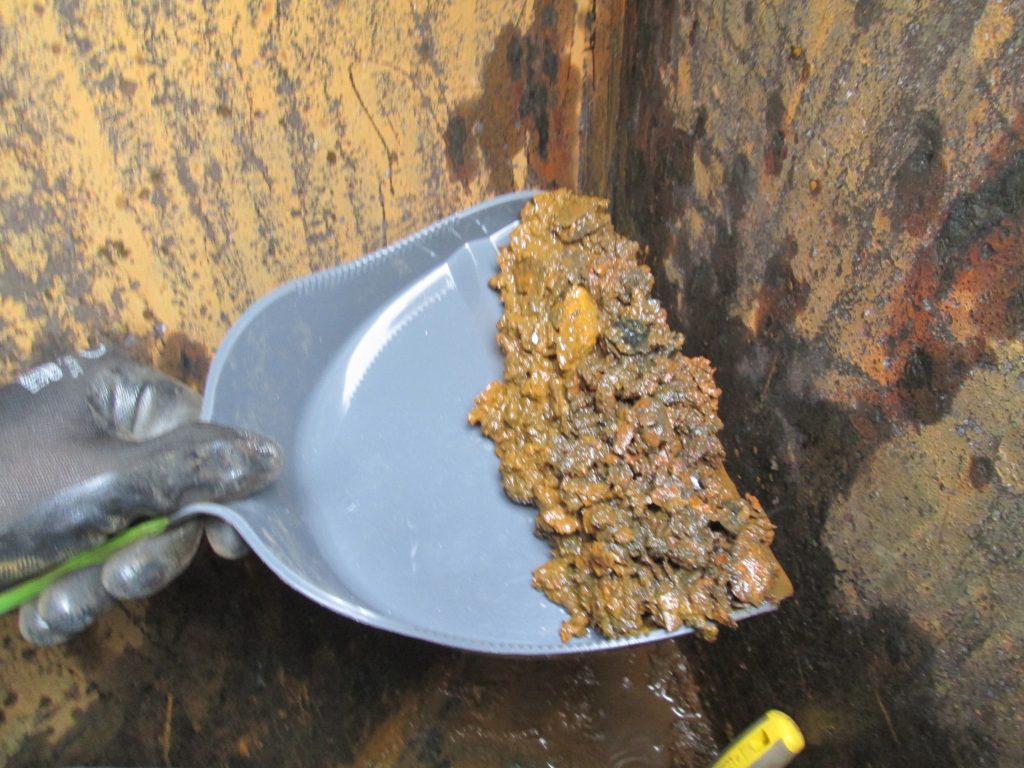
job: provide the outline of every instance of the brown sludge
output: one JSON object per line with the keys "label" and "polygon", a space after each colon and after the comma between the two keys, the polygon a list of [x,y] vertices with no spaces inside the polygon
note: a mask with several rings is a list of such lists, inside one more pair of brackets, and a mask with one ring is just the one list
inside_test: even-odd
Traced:
{"label": "brown sludge", "polygon": [[638,262],[639,246],[614,232],[605,201],[557,191],[542,194],[526,205],[509,246],[499,253],[499,273],[492,281],[505,306],[496,337],[505,357],[505,380],[493,382],[479,396],[468,418],[495,442],[505,491],[516,502],[537,505],[536,531],[550,543],[553,558],[534,572],[533,585],[570,613],[561,630],[563,642],[585,633],[591,624],[607,637],[638,634],[660,626],[672,630],[686,624],[713,640],[719,624],[732,625],[731,610],[782,598],[793,592],[788,579],[769,548],[775,529],[754,496],[741,497],[724,470],[713,372],[708,360],[682,355],[683,335],[669,329],[664,309],[651,295],[653,279],[648,268]]}

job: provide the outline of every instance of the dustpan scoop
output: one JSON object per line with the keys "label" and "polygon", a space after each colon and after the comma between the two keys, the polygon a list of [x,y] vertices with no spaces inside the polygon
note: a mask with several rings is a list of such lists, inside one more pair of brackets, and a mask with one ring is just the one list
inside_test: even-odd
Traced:
{"label": "dustpan scoop", "polygon": [[[497,272],[496,256],[517,224],[521,208],[534,192],[504,195],[450,217],[409,238],[351,263],[286,284],[254,304],[231,329],[214,358],[205,389],[202,418],[275,438],[284,450],[285,466],[278,480],[256,496],[226,504],[194,503],[175,515],[211,514],[230,522],[271,570],[300,593],[342,615],[388,631],[467,650],[516,655],[559,654],[619,647],[689,633],[689,628],[610,640],[595,633],[562,644],[558,632],[566,613],[531,586],[531,572],[549,558],[548,544],[534,535],[534,509],[513,503],[504,494],[492,443],[466,422],[475,397],[489,382],[502,377],[503,359],[494,337],[502,305],[487,281]],[[768,605],[734,613],[737,620],[773,608]]]}

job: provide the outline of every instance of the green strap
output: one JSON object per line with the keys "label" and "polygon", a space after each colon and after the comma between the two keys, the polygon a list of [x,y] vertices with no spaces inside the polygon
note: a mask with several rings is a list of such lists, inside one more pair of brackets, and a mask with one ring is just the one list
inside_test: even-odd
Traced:
{"label": "green strap", "polygon": [[32,599],[62,576],[77,570],[101,564],[107,560],[113,553],[140,539],[156,535],[165,531],[170,523],[170,516],[150,519],[139,523],[89,550],[77,554],[49,571],[25,581],[0,593],[0,615],[6,614]]}

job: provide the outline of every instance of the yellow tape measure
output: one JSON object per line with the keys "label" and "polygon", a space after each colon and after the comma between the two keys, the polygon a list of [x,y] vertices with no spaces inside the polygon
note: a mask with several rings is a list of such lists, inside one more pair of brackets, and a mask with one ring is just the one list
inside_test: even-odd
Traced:
{"label": "yellow tape measure", "polygon": [[777,710],[770,710],[757,721],[743,732],[725,751],[714,764],[712,768],[781,768],[789,764],[805,747],[805,738],[796,723],[786,714]]}

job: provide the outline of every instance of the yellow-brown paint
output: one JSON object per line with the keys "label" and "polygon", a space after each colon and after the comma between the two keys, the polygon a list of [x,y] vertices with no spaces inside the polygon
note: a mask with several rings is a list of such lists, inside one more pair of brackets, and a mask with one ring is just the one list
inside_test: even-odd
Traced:
{"label": "yellow-brown paint", "polygon": [[[0,8],[0,74],[4,83],[0,114],[0,379],[41,358],[100,337],[119,339],[127,334],[152,339],[159,350],[163,331],[178,332],[212,350],[248,303],[281,282],[361,255],[506,187],[523,187],[552,178],[573,185],[577,168],[579,97],[549,104],[549,123],[557,127],[558,169],[517,159],[497,190],[486,164],[472,180],[455,179],[446,165],[444,131],[457,104],[474,99],[489,104],[479,72],[501,33],[525,35],[538,26],[533,0],[301,3],[192,2],[138,7],[116,2],[56,4],[17,1]],[[560,26],[548,36],[557,54],[559,81],[579,80],[583,44],[578,28],[584,16],[574,5],[559,4]],[[509,125],[503,135],[521,148],[530,146],[529,125]]]}

